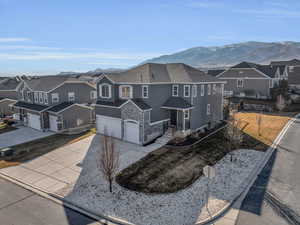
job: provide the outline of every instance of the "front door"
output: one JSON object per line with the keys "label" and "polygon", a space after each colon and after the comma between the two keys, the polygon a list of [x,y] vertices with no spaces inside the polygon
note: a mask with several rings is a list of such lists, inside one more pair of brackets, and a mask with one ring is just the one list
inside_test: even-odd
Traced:
{"label": "front door", "polygon": [[176,126],[177,124],[177,111],[175,110],[171,110],[170,112],[171,116],[170,114],[171,119],[170,117],[171,121],[170,122],[172,126]]}

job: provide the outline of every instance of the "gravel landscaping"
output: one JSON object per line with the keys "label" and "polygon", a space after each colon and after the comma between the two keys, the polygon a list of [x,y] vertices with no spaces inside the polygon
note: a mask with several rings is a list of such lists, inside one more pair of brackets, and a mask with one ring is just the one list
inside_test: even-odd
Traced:
{"label": "gravel landscaping", "polygon": [[[107,215],[124,219],[135,224],[152,225],[181,225],[194,224],[197,220],[203,208],[206,198],[207,183],[208,179],[202,176],[186,189],[170,194],[147,194],[128,190],[115,183],[113,189],[114,193],[109,193],[107,184],[103,179],[101,173],[97,170],[95,159],[96,146],[90,148],[83,162],[83,169],[79,178],[75,184],[61,190],[58,194],[65,196],[65,199],[96,212]],[[232,200],[245,184],[243,182],[260,161],[265,153],[260,151],[250,150],[237,150],[233,152],[235,161],[231,163],[228,155],[221,159],[215,166],[217,176],[209,183],[212,198],[227,201]],[[141,149],[140,154],[135,154],[131,151],[121,155],[120,159],[122,163],[120,170],[143,157],[148,152]]]}

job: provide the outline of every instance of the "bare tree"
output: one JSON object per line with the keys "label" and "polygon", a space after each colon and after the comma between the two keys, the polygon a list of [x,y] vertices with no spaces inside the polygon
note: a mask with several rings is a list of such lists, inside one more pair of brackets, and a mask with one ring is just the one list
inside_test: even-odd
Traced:
{"label": "bare tree", "polygon": [[284,95],[280,95],[277,97],[276,106],[279,111],[282,111],[286,106],[287,105],[285,100],[283,96]]}
{"label": "bare tree", "polygon": [[233,155],[232,156],[232,151],[238,149],[243,141],[243,133],[241,130],[241,125],[242,121],[240,119],[236,119],[236,117],[235,112],[229,120],[224,134],[227,141],[227,151],[230,155],[230,161],[234,160],[232,159]]}
{"label": "bare tree", "polygon": [[114,143],[113,138],[106,135],[105,135],[100,139],[102,139],[100,147],[96,157],[97,157],[97,166],[98,168],[101,172],[105,180],[108,182],[109,186],[109,191],[112,192],[112,186],[113,180],[114,180],[119,167],[119,151],[116,150],[115,147]]}

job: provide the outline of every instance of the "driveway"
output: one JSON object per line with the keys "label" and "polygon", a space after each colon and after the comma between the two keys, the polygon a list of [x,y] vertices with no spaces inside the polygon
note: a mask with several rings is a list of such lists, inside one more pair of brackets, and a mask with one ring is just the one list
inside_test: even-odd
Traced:
{"label": "driveway", "polygon": [[13,131],[8,132],[1,134],[0,135],[0,148],[3,148],[15,145],[20,144],[31,141],[37,139],[52,135],[55,133],[51,132],[45,132],[39,131],[28,127],[24,127],[22,126],[17,129]]}

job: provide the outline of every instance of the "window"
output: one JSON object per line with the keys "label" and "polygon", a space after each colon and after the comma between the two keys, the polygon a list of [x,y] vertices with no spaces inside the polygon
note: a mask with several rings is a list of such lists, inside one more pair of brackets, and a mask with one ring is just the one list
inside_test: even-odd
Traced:
{"label": "window", "polygon": [[38,103],[39,99],[38,94],[38,92],[34,92],[34,99],[35,103]]}
{"label": "window", "polygon": [[294,66],[289,66],[289,72],[292,72],[290,73],[294,72]]}
{"label": "window", "polygon": [[193,85],[192,88],[192,95],[193,97],[197,97],[197,85]]}
{"label": "window", "polygon": [[47,104],[48,104],[48,94],[46,93],[44,93],[44,103]]}
{"label": "window", "polygon": [[31,96],[29,91],[27,91],[27,101],[30,102],[31,102]]}
{"label": "window", "polygon": [[190,85],[184,85],[184,97],[190,97]]}
{"label": "window", "polygon": [[52,103],[58,103],[59,101],[59,97],[58,93],[52,93],[51,98],[52,96]]}
{"label": "window", "polygon": [[216,84],[213,84],[213,93],[212,91],[213,95],[215,95],[217,91],[217,87]]}
{"label": "window", "polygon": [[23,90],[20,92],[21,96],[21,100],[24,100],[24,90]]}
{"label": "window", "polygon": [[90,99],[92,100],[97,98],[97,92],[95,91],[91,91],[90,94]]}
{"label": "window", "polygon": [[119,94],[120,98],[122,98],[127,99],[132,98],[132,87],[128,85],[121,85],[119,88]]}
{"label": "window", "polygon": [[142,88],[142,94],[143,98],[148,98],[149,93],[149,89],[147,85],[143,85]]}
{"label": "window", "polygon": [[269,88],[273,88],[274,86],[274,81],[275,80],[271,79],[269,81]]}
{"label": "window", "polygon": [[39,92],[39,103],[43,104],[44,103],[44,99],[43,94],[42,92]]}
{"label": "window", "polygon": [[178,85],[173,85],[172,88],[172,96],[174,97],[178,97],[179,87]]}
{"label": "window", "polygon": [[211,95],[211,85],[209,83],[207,86],[207,94],[210,95]]}
{"label": "window", "polygon": [[184,111],[184,119],[189,119],[189,110],[185,110],[187,111]]}
{"label": "window", "polygon": [[100,87],[99,92],[100,90],[100,97],[105,98],[111,98],[111,85],[107,84],[102,84],[98,87]]}
{"label": "window", "polygon": [[75,100],[75,93],[73,92],[68,92],[68,101],[70,102],[74,102]]}
{"label": "window", "polygon": [[210,115],[211,111],[211,109],[210,104],[207,104],[207,115]]}
{"label": "window", "polygon": [[244,85],[244,80],[242,79],[238,79],[237,82],[237,86],[238,88],[242,88]]}
{"label": "window", "polygon": [[205,87],[202,83],[201,88],[201,96],[204,96],[205,92]]}

